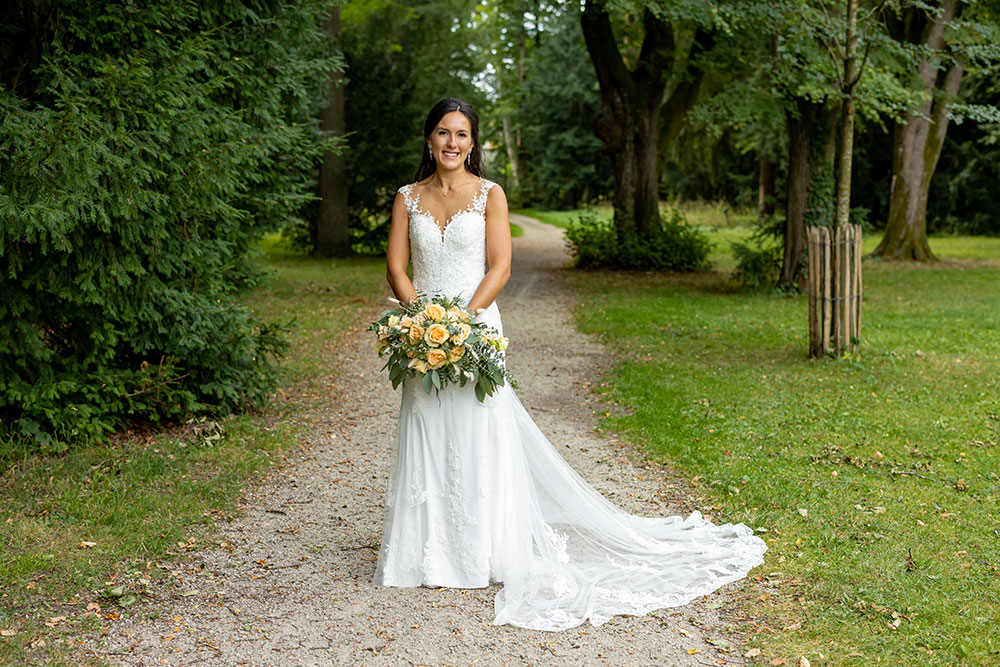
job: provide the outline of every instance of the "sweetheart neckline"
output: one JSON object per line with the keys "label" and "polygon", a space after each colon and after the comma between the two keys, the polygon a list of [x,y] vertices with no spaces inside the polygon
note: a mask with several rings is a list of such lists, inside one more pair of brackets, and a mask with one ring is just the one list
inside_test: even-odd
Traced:
{"label": "sweetheart neckline", "polygon": [[445,233],[458,216],[469,213],[479,214],[485,221],[485,212],[476,211],[477,200],[483,196],[484,192],[488,193],[495,183],[479,176],[480,183],[478,191],[466,206],[460,209],[446,219],[443,226],[438,218],[425,209],[420,204],[420,192],[414,193],[413,189],[416,183],[409,185],[405,196],[410,199],[413,210],[416,215],[423,215],[430,219],[440,232],[440,239],[443,246],[445,239]]}
{"label": "sweetheart neckline", "polygon": [[440,233],[440,239],[443,246],[445,239],[445,233],[451,226],[456,219],[460,216],[468,214],[475,214],[484,219],[484,217],[475,210],[465,209],[458,211],[450,217],[449,217],[444,226],[441,225],[435,216],[423,209],[416,208],[414,213],[415,217],[419,217],[426,218],[437,228]]}

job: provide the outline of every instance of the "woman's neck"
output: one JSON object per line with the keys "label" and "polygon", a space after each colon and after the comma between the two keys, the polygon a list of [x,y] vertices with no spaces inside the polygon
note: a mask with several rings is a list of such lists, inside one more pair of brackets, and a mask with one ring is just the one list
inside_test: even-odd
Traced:
{"label": "woman's neck", "polygon": [[476,178],[473,174],[469,173],[465,168],[452,170],[437,169],[432,177],[432,182],[440,189],[444,192],[450,192],[455,188],[467,183]]}

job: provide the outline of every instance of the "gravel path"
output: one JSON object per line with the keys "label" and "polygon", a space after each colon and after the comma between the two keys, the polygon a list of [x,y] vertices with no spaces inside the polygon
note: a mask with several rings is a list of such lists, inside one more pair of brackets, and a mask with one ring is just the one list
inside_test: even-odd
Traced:
{"label": "gravel path", "polygon": [[[341,367],[362,360],[362,372],[342,372],[329,383],[330,405],[304,416],[303,453],[245,493],[242,516],[220,527],[224,548],[202,551],[175,567],[171,585],[157,589],[158,602],[143,604],[115,623],[92,649],[114,665],[687,665],[743,664],[728,632],[736,621],[722,612],[731,605],[737,584],[682,608],[663,610],[640,618],[619,616],[598,629],[587,625],[558,634],[492,626],[494,587],[474,590],[377,588],[371,584],[381,528],[383,494],[399,403],[372,352],[370,335],[357,331],[343,353]],[[560,230],[515,214],[526,234],[514,240],[514,273],[499,302],[510,341],[509,364],[519,379],[521,400],[567,461],[601,492],[630,512],[651,515],[685,514],[697,507],[682,489],[688,485],[659,466],[644,462],[629,446],[595,435],[596,411],[605,409],[588,389],[599,377],[608,354],[598,343],[574,331],[570,308],[573,297],[558,270],[567,260]],[[529,329],[547,332],[544,338],[527,333]]]}

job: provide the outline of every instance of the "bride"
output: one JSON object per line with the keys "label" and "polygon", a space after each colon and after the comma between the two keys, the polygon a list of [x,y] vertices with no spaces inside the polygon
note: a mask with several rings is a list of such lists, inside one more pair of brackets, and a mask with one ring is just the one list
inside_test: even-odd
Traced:
{"label": "bride", "polygon": [[[712,525],[697,512],[688,517],[646,518],[626,514],[594,490],[560,457],[507,385],[480,404],[471,385],[446,387],[437,394],[425,394],[417,381],[403,384],[396,453],[387,488],[385,522],[374,582],[380,586],[477,588],[503,582],[495,600],[495,623],[555,632],[587,622],[597,626],[618,614],[641,615],[653,610],[683,605],[745,575],[762,562],[766,546],[746,525]],[[496,299],[510,276],[511,246],[507,204],[502,188],[484,178],[477,114],[467,102],[450,97],[432,107],[424,125],[426,144],[414,183],[400,188],[394,204],[387,253],[387,279],[397,299],[407,301],[420,294],[460,295],[483,322],[503,333]],[[412,261],[412,281],[406,274]]]}

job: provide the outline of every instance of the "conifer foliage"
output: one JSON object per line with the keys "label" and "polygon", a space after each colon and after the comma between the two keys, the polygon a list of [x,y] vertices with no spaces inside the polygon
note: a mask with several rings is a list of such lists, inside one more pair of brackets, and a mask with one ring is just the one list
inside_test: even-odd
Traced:
{"label": "conifer foliage", "polygon": [[312,120],[324,102],[330,71],[341,64],[320,28],[330,2],[247,0],[241,2],[58,0],[15,0],[0,11],[0,437],[29,437],[40,447],[55,451],[96,439],[127,420],[162,421],[197,413],[224,413],[262,403],[275,386],[274,360],[286,346],[282,326],[258,321],[241,302],[242,293],[262,277],[252,258],[260,235],[286,225],[314,194],[314,168],[327,145]]}

